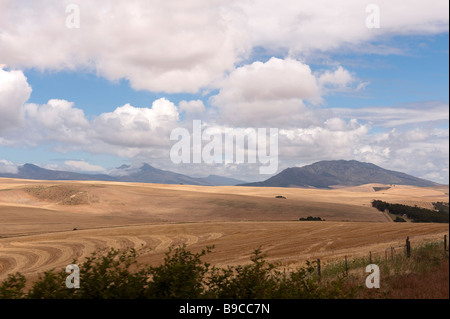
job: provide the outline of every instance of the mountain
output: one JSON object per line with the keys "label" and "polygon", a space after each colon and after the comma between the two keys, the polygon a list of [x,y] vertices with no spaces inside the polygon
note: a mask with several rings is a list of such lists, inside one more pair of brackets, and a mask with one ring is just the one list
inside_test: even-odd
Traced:
{"label": "mountain", "polygon": [[85,174],[72,172],[53,170],[45,169],[35,165],[31,164],[25,164],[18,168],[18,172],[16,174],[6,173],[0,173],[0,177],[17,178],[24,179],[47,180],[91,180],[110,181],[114,181],[114,177],[108,175],[102,174]]}
{"label": "mountain", "polygon": [[123,165],[115,169],[111,170],[109,174],[87,174],[64,171],[44,169],[33,164],[25,164],[19,167],[17,174],[9,173],[0,173],[0,177],[25,179],[44,180],[84,180],[134,182],[147,183],[176,184],[181,184],[211,186],[236,185],[244,182],[224,177],[212,175],[202,178],[196,178],[185,175],[159,169],[155,168],[145,162],[140,168],[134,168],[128,165]]}
{"label": "mountain", "polygon": [[306,166],[289,168],[263,182],[240,184],[240,186],[279,187],[300,187],[329,188],[336,185],[347,186],[356,186],[371,183],[409,185],[424,187],[440,185],[439,184],[403,173],[395,171],[387,170],[373,164],[360,162],[353,160],[350,161],[340,160],[334,161],[322,161]]}
{"label": "mountain", "polygon": [[245,183],[244,181],[226,177],[214,175],[209,175],[209,176],[201,178],[196,178],[196,179],[204,182],[211,185],[220,186],[234,186],[236,185]]}
{"label": "mountain", "polygon": [[201,185],[209,185],[209,184],[195,178],[180,174],[155,168],[145,162],[137,171],[130,171],[130,174],[118,177],[118,181],[129,182],[153,183],[166,184],[178,184]]}

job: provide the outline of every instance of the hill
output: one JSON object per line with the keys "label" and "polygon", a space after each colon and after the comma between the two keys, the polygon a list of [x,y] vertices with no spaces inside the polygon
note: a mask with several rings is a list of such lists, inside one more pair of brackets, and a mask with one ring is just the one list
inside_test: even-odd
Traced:
{"label": "hill", "polygon": [[7,173],[0,173],[0,177],[41,180],[89,180],[110,181],[114,181],[113,177],[103,174],[84,174],[72,172],[45,169],[35,165],[27,163],[19,167],[17,174]]}
{"label": "hill", "polygon": [[146,183],[171,184],[182,184],[206,186],[217,186],[236,185],[245,181],[243,181],[220,176],[211,175],[207,177],[197,178],[165,170],[158,169],[146,163],[139,167],[132,167],[127,165],[123,165],[117,168],[112,170],[107,174],[87,174],[64,171],[47,169],[28,163],[19,167],[17,173],[0,173],[0,177],[11,178],[41,180],[56,180],[103,181],[133,182]]}
{"label": "hill", "polygon": [[439,184],[412,176],[401,172],[387,170],[373,164],[360,162],[353,160],[349,161],[341,160],[335,161],[322,161],[306,166],[289,168],[263,182],[249,183],[239,185],[243,186],[270,187],[294,187],[317,188],[329,188],[333,186],[357,186],[372,183],[385,184],[408,185],[422,187],[438,186]]}

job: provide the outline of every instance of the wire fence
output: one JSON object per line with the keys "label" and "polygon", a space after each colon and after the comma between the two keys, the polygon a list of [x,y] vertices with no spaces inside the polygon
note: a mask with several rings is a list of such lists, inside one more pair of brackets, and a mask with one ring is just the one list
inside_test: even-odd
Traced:
{"label": "wire fence", "polygon": [[[404,244],[392,245],[384,249],[384,251],[379,250],[375,251],[369,251],[367,255],[362,257],[356,258],[350,261],[346,255],[343,261],[338,262],[340,269],[348,276],[350,270],[351,270],[367,266],[367,262],[370,264],[384,261],[389,263],[394,261],[398,257],[402,256],[408,259],[412,256],[411,243],[409,237],[407,237]],[[317,271],[316,275],[318,276],[319,282],[323,274],[323,268],[321,264],[321,260],[318,258],[315,262],[317,263]],[[443,242],[438,241],[443,244],[443,252],[449,252],[448,241],[448,236],[444,234]],[[435,240],[434,243],[438,243]]]}

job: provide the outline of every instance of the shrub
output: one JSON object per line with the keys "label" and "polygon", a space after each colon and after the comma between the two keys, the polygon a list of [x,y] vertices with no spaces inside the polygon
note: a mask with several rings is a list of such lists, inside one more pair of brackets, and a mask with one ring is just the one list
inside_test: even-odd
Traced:
{"label": "shrub", "polygon": [[251,259],[252,264],[244,266],[230,267],[224,270],[214,268],[211,276],[209,280],[211,291],[215,297],[222,299],[258,299],[269,298],[273,288],[276,286],[276,281],[272,273],[275,266],[264,259],[267,255],[263,255],[260,248],[258,248]]}
{"label": "shrub", "polygon": [[306,218],[299,218],[300,221],[325,221],[325,219],[320,218],[322,217],[317,217],[309,216]]}
{"label": "shrub", "polygon": [[145,297],[154,299],[159,298],[163,299],[180,298],[184,299],[191,298],[200,298],[205,292],[205,287],[203,283],[205,274],[208,272],[210,264],[201,262],[201,258],[211,251],[213,247],[208,247],[199,253],[194,254],[187,250],[185,245],[174,249],[170,248],[166,255],[163,264],[157,267],[150,267],[148,271],[152,278],[145,293]]}
{"label": "shrub", "polygon": [[26,280],[25,276],[19,273],[14,274],[10,274],[4,282],[0,286],[0,299],[18,299],[23,298],[25,294],[24,291]]}
{"label": "shrub", "polygon": [[[384,293],[367,293],[363,286],[363,281],[355,282],[344,274],[342,264],[323,268],[321,282],[317,277],[317,268],[314,262],[306,262],[306,266],[289,273],[279,271],[276,264],[268,262],[260,247],[253,252],[250,264],[223,268],[212,267],[207,263],[203,262],[202,258],[212,251],[213,247],[207,247],[199,253],[191,253],[185,245],[175,248],[170,248],[166,255],[162,264],[158,266],[144,266],[137,264],[137,250],[120,251],[112,249],[102,256],[94,253],[80,265],[80,289],[67,289],[66,284],[67,273],[63,270],[57,273],[53,270],[46,272],[25,292],[26,279],[21,273],[11,274],[0,286],[0,299],[17,299],[21,298],[42,299],[173,299],[197,299],[202,298],[217,299],[310,299],[351,298],[360,297],[364,298],[383,297]],[[376,261],[388,277],[411,273],[420,274],[427,272],[432,267],[439,267],[443,260],[448,261],[448,254],[442,252],[442,244],[428,244],[412,250],[411,259],[399,254],[393,261],[381,259]],[[367,266],[367,260],[363,260],[358,264],[354,264],[359,260],[355,260],[349,264],[352,271]],[[390,279],[386,278],[386,284],[395,290],[395,284],[389,285]]]}

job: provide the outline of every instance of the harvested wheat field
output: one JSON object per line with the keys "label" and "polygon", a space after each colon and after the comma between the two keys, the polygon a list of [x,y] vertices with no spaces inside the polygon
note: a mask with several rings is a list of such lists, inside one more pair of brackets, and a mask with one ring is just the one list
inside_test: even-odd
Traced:
{"label": "harvested wheat field", "polygon": [[442,240],[444,234],[448,234],[448,225],[434,224],[407,224],[352,222],[206,222],[198,223],[167,224],[115,227],[100,229],[74,231],[6,238],[0,239],[0,280],[10,273],[19,271],[31,278],[44,271],[53,268],[63,268],[75,259],[80,261],[94,251],[103,252],[110,248],[125,249],[133,247],[139,250],[141,255],[138,261],[148,264],[159,264],[170,246],[185,244],[193,251],[198,251],[209,245],[215,245],[213,252],[207,257],[208,261],[218,266],[247,264],[253,251],[260,246],[268,256],[268,260],[281,263],[285,267],[295,267],[302,264],[307,260],[314,260],[320,258],[325,261],[348,256],[366,256],[368,252],[383,253],[386,248],[404,243],[405,237],[409,236],[413,245],[428,240]]}
{"label": "harvested wheat field", "polygon": [[[308,260],[320,258],[325,261],[343,257],[367,255],[369,251],[382,254],[390,246],[401,245],[408,235],[413,245],[427,240],[442,239],[448,232],[448,224],[435,224],[393,223],[382,213],[371,207],[370,203],[374,198],[392,202],[410,201],[427,205],[437,201],[448,201],[448,188],[423,188],[399,186],[380,191],[374,191],[375,185],[327,190],[288,188],[216,187],[100,182],[65,182],[0,179],[0,281],[11,273],[19,271],[31,279],[37,278],[37,274],[55,268],[62,268],[76,260],[80,261],[95,251],[105,251],[111,248],[135,248],[140,250],[139,262],[154,264],[160,263],[168,247],[185,243],[195,252],[209,245],[215,245],[213,252],[205,259],[218,266],[245,264],[254,250],[261,246],[270,261],[280,262],[284,267],[294,267]],[[319,216],[327,220],[323,222],[300,222],[298,217]],[[274,198],[283,195],[286,199]]]}

